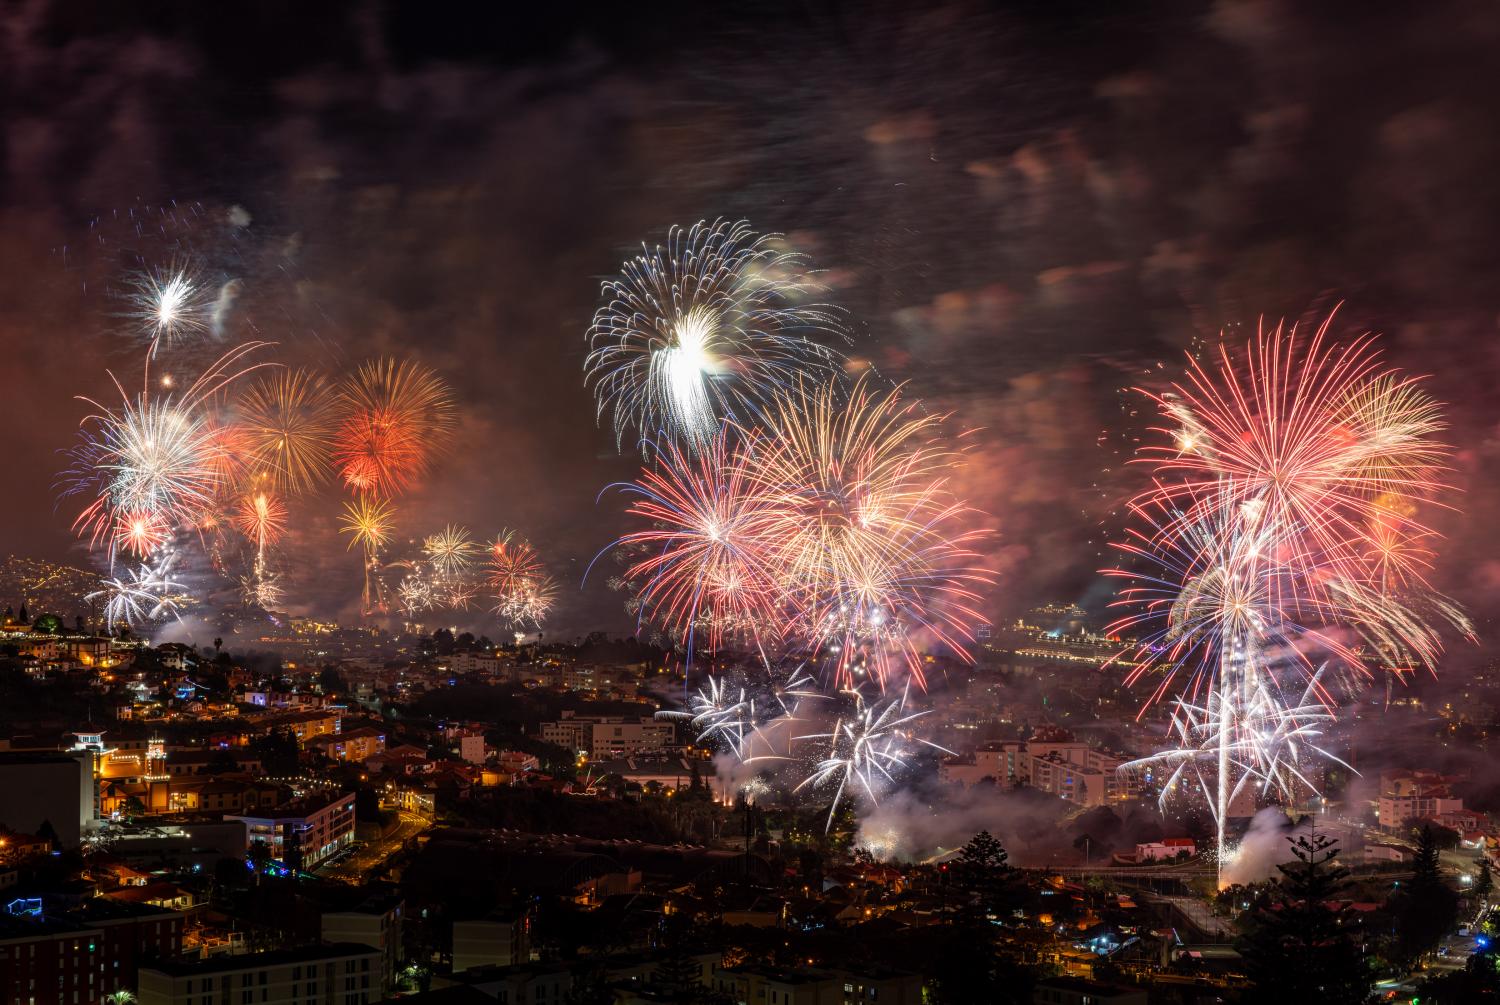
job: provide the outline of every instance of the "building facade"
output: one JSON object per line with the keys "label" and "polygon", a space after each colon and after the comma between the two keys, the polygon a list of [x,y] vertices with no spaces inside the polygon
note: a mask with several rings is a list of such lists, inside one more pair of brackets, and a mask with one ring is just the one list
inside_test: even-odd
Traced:
{"label": "building facade", "polygon": [[240,956],[217,956],[204,961],[162,963],[139,971],[139,1005],[249,1005],[253,1003],[274,1003],[278,1005],[366,1005],[384,998],[380,986],[381,953],[362,944],[337,943]]}
{"label": "building facade", "polygon": [[260,813],[225,817],[245,823],[248,844],[252,846],[258,841],[264,842],[272,859],[285,862],[289,851],[295,848],[300,852],[303,869],[311,869],[352,842],[354,838],[354,793],[319,793]]}

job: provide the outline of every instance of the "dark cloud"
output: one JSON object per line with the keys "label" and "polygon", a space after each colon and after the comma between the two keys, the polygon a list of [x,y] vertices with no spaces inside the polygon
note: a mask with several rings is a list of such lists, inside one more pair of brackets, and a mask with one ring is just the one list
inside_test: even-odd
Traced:
{"label": "dark cloud", "polygon": [[[1007,571],[995,608],[1090,595],[1114,509],[1132,416],[1122,392],[1196,340],[1346,303],[1338,330],[1383,329],[1393,360],[1425,371],[1450,408],[1464,512],[1436,516],[1450,540],[1437,580],[1488,618],[1500,597],[1485,531],[1500,514],[1491,454],[1495,437],[1497,216],[1496,10],[1477,0],[1391,7],[1181,0],[1134,15],[1071,2],[998,11],[986,5],[839,4],[617,12],[578,26],[546,11],[466,18],[415,17],[408,6],[259,4],[223,18],[187,4],[139,11],[33,0],[8,5],[0,44],[0,324],[13,482],[0,505],[0,552],[76,554],[49,484],[81,411],[71,395],[104,393],[106,365],[133,372],[116,298],[121,270],[191,253],[219,284],[238,281],[226,336],[275,339],[281,357],[336,370],[375,352],[412,353],[444,373],[466,404],[460,437],[423,490],[398,504],[413,533],[458,521],[484,533],[516,526],[537,540],[568,585],[619,526],[619,500],[593,501],[600,487],[631,472],[597,424],[579,371],[598,282],[637,241],[702,216],[742,215],[812,251],[857,321],[857,354],[975,434],[970,464],[956,478],[1000,530],[994,557]],[[337,610],[357,587],[357,574],[335,537],[333,496],[299,522],[318,603]],[[627,623],[604,584],[566,590],[560,628]]]}

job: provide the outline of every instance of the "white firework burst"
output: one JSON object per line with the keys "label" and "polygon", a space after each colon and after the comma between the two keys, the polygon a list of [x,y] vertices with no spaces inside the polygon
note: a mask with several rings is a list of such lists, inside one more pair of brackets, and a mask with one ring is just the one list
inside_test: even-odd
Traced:
{"label": "white firework burst", "polygon": [[829,741],[829,753],[818,762],[811,774],[795,789],[835,787],[826,827],[830,828],[839,805],[847,790],[863,791],[873,801],[878,802],[878,790],[895,779],[895,773],[906,766],[911,753],[910,744],[920,744],[951,754],[947,749],[911,735],[908,725],[926,715],[928,711],[906,713],[906,696],[868,706],[859,690],[845,691],[855,701],[852,714],[836,721],[832,731],[825,734],[812,734],[797,739],[824,739]]}
{"label": "white firework burst", "polygon": [[170,572],[171,557],[166,557],[154,565],[144,563],[121,576],[103,579],[100,589],[87,595],[85,599],[91,602],[103,599],[103,613],[107,625],[123,624],[132,628],[149,621],[156,621],[179,616],[177,596],[184,588],[183,584],[173,581]]}
{"label": "white firework burst", "polygon": [[438,577],[446,579],[457,577],[470,567],[479,551],[479,547],[470,537],[467,528],[450,525],[439,532],[424,539],[423,550]]}
{"label": "white firework burst", "polygon": [[591,349],[585,364],[587,382],[595,389],[600,417],[610,411],[619,444],[633,428],[643,439],[660,434],[696,449],[711,441],[724,418],[748,419],[762,412],[775,390],[809,376],[819,380],[839,374],[841,355],[812,338],[844,333],[837,310],[805,300],[822,289],[810,277],[801,256],[778,249],[777,235],[757,235],[746,222],[717,221],[670,229],[665,246],[647,248],[622,266],[621,275],[602,284],[604,303],[596,312],[589,335]]}

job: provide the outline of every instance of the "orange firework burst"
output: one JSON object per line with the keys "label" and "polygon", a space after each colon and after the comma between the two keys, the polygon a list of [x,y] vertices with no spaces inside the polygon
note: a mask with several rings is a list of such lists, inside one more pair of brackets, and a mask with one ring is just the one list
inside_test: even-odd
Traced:
{"label": "orange firework burst", "polygon": [[345,484],[360,493],[388,497],[404,491],[425,473],[433,451],[452,430],[456,420],[449,388],[433,371],[414,362],[385,359],[366,363],[346,382],[339,396],[343,414],[334,436],[333,462]]}
{"label": "orange firework burst", "polygon": [[124,551],[143,557],[148,556],[171,537],[171,529],[159,513],[146,510],[121,512],[116,518],[113,529],[113,543],[115,550]]}
{"label": "orange firework burst", "polygon": [[275,543],[285,531],[287,512],[285,507],[275,496],[264,490],[260,490],[244,495],[235,517],[235,525],[245,536],[256,543],[258,549],[262,549]]}
{"label": "orange firework burst", "polygon": [[500,533],[489,547],[489,581],[497,593],[504,594],[515,592],[525,583],[542,575],[543,569],[540,559],[531,544],[509,530]]}
{"label": "orange firework burst", "polygon": [[304,370],[280,371],[256,383],[239,400],[239,410],[250,462],[256,468],[270,473],[273,486],[284,492],[299,494],[326,483],[330,472],[329,452],[336,425],[335,412],[339,400],[334,390],[323,377]]}

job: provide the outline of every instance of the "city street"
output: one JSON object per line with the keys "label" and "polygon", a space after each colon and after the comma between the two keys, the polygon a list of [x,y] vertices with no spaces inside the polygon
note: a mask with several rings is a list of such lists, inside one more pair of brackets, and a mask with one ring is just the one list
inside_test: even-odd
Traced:
{"label": "city street", "polygon": [[400,822],[389,834],[370,843],[332,864],[318,869],[316,873],[321,877],[352,883],[363,882],[371,872],[400,850],[406,842],[419,834],[431,825],[427,819],[414,813],[400,811]]}

